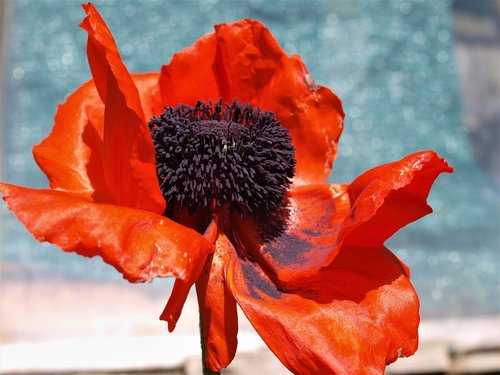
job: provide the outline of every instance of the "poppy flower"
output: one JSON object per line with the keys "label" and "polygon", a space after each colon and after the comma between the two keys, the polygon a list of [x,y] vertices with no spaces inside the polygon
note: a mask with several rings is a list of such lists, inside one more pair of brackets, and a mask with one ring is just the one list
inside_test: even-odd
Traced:
{"label": "poppy flower", "polygon": [[432,211],[425,201],[434,181],[440,173],[453,171],[434,151],[422,151],[365,172],[350,184],[327,184],[345,118],[340,99],[329,89],[313,82],[299,56],[288,56],[261,22],[249,19],[215,26],[215,30],[178,53],[158,73],[130,74],[123,63],[111,33],[92,3],[83,6],[87,15],[80,26],[88,32],[87,53],[93,79],[76,89],[58,109],[51,134],[33,149],[36,162],[48,177],[51,188],[35,189],[0,183],[0,190],[8,206],[38,241],[48,241],[65,251],[89,257],[100,256],[132,282],[148,281],[156,277],[176,277],[172,293],[161,317],[173,331],[191,286],[196,285],[202,326],[206,365],[215,372],[227,366],[234,357],[237,344],[237,304],[279,360],[293,373],[382,373],[387,364],[414,353],[418,346],[419,300],[409,280],[409,269],[383,245],[396,230]]}

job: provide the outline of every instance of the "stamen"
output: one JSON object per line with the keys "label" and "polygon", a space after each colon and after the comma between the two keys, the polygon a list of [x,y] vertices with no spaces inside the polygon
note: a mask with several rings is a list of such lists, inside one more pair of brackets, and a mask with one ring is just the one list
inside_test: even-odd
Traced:
{"label": "stamen", "polygon": [[175,108],[166,107],[164,113],[152,119],[149,124],[155,147],[157,170],[160,186],[168,206],[181,210],[188,209],[191,214],[198,210],[211,207],[214,203],[218,206],[225,205],[243,215],[247,212],[251,214],[260,214],[274,211],[283,204],[283,198],[290,185],[295,172],[294,148],[287,130],[283,128],[272,112],[262,112],[257,108],[234,101],[231,105],[224,105],[220,100],[214,104],[199,102],[193,107],[182,105]]}

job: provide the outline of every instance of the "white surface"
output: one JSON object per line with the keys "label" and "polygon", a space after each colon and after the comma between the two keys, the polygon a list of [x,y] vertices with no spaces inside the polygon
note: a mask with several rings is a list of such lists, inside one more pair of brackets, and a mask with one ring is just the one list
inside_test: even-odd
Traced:
{"label": "white surface", "polygon": [[[128,337],[114,338],[104,337],[96,339],[72,339],[49,342],[5,344],[0,345],[0,373],[9,373],[43,372],[48,373],[60,371],[105,371],[151,369],[165,368],[170,369],[183,367],[187,358],[198,357],[200,352],[199,335],[177,335],[173,334],[168,336],[148,337]],[[262,341],[254,332],[239,332],[239,352],[256,352],[262,345]]]}
{"label": "white surface", "polygon": [[154,368],[172,368],[181,367],[186,356],[197,354],[199,338],[195,336],[172,336],[170,337],[115,338],[61,340],[53,342],[29,344],[9,344],[1,346],[0,361],[0,368],[2,372],[43,372],[72,371],[107,370],[116,370]]}
{"label": "white surface", "polygon": [[[137,337],[107,337],[59,340],[50,342],[0,344],[0,372],[23,373],[34,371],[44,372],[104,370],[126,370],[160,368],[172,369],[184,366],[194,374],[199,367],[199,338],[197,334],[174,334],[159,336]],[[476,351],[469,360],[466,353],[460,357],[461,363],[468,368],[474,368],[480,350],[489,350],[488,363],[492,363],[498,371],[499,354],[490,350],[500,348],[500,316],[472,319],[453,319],[445,321],[433,321],[423,322],[420,329],[421,341],[420,349],[417,355],[406,359],[402,359],[388,367],[388,373],[411,373],[435,370],[443,371],[452,368],[453,364],[449,355],[453,349]],[[276,372],[280,365],[276,358],[264,348],[262,341],[256,333],[245,329],[238,334],[239,343],[237,356],[230,368],[230,374],[245,374],[245,369],[252,365],[263,369],[263,374]]]}

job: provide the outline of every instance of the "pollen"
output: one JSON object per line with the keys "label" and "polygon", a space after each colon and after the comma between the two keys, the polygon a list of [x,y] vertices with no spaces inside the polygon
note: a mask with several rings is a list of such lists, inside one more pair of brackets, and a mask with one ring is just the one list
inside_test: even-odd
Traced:
{"label": "pollen", "polygon": [[276,118],[274,114],[236,101],[231,104],[223,104],[220,100],[215,103],[198,102],[195,106],[166,107],[164,113],[151,119],[149,125],[155,148],[157,173],[161,189],[168,206],[173,207],[180,212],[186,209],[192,214],[197,210],[226,205],[229,209],[237,211],[240,215],[269,213],[280,207],[294,175],[296,166],[295,153],[289,133]]}

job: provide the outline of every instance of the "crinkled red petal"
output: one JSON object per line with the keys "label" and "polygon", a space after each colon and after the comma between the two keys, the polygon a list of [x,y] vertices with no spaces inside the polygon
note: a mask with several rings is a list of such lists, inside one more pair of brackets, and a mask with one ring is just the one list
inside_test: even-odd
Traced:
{"label": "crinkled red petal", "polygon": [[152,140],[147,125],[138,90],[131,76],[122,61],[111,33],[104,21],[91,3],[83,6],[88,16],[80,24],[88,33],[87,52],[90,67],[98,93],[104,105],[104,128],[102,140],[102,163],[106,182],[115,204],[142,209],[162,214],[166,205],[161,194],[156,174],[155,154]]}
{"label": "crinkled red petal", "polygon": [[38,190],[0,183],[0,191],[9,208],[38,241],[47,241],[68,252],[74,252],[87,257],[100,256],[124,275],[129,281],[136,282],[148,281],[156,277],[175,277],[189,281],[197,271],[205,262],[207,256],[212,250],[211,245],[203,236],[164,217],[147,211],[114,205],[94,203],[81,197],[50,189]]}
{"label": "crinkled red petal", "polygon": [[[65,103],[59,105],[51,133],[38,145],[34,146],[33,151],[36,162],[48,177],[51,188],[66,190],[91,198],[96,201],[112,203],[114,200],[108,188],[104,172],[103,157],[104,105],[99,97],[93,81],[91,80],[80,87],[68,97]],[[149,116],[153,114],[153,109],[159,106],[159,98],[157,93],[158,73],[133,74],[132,76],[139,92],[145,111]],[[151,182],[157,184],[157,180]]]}
{"label": "crinkled red petal", "polygon": [[290,132],[296,149],[297,171],[294,181],[296,185],[318,183],[324,183],[328,177],[337,152],[337,145],[343,126],[344,113],[339,98],[327,88],[316,84],[310,77],[306,68],[298,55],[288,56],[281,48],[269,31],[260,23],[254,20],[247,19],[228,24],[222,24],[215,27],[215,33],[204,36],[191,46],[176,54],[170,63],[162,68],[160,83],[163,99],[168,105],[185,104],[193,104],[198,100],[216,100],[221,97],[225,102],[231,102],[235,99],[275,113],[277,117]]}
{"label": "crinkled red petal", "polygon": [[256,263],[239,259],[234,255],[227,268],[227,282],[237,302],[256,330],[273,352],[291,372],[303,374],[352,374],[356,373],[371,374],[383,374],[386,364],[393,361],[400,355],[410,355],[416,350],[418,341],[417,329],[419,320],[417,296],[398,260],[386,249],[343,248],[328,270],[323,273],[320,281],[292,294],[280,291]]}
{"label": "crinkled red petal", "polygon": [[298,287],[306,280],[316,278],[321,268],[328,266],[343,246],[381,247],[386,239],[403,226],[431,212],[426,200],[432,184],[440,173],[453,171],[435,152],[420,152],[406,157],[399,161],[375,168],[358,177],[351,185],[314,185],[297,187],[291,190],[288,197],[290,215],[282,218],[287,224],[285,230],[270,238],[264,240],[265,228],[272,228],[272,222],[267,222],[263,225],[252,219],[241,220],[236,216],[233,221],[235,232],[235,243],[240,253],[247,254],[258,262],[282,289],[292,290]]}
{"label": "crinkled red petal", "polygon": [[438,176],[444,172],[452,173],[453,169],[433,151],[424,151],[408,155],[399,161],[379,166],[368,171],[357,178],[349,185],[348,192],[352,208],[349,217],[345,220],[346,233],[344,241],[344,245],[351,245],[379,247],[393,234],[402,227],[432,212],[426,201],[432,185]]}
{"label": "crinkled red petal", "polygon": [[316,277],[320,269],[332,261],[342,245],[343,225],[344,220],[350,213],[349,197],[346,192],[346,185],[312,185],[298,187],[290,191],[288,199],[289,209],[289,215],[279,218],[287,223],[286,230],[264,241],[262,238],[266,235],[265,230],[273,227],[272,220],[260,225],[253,219],[241,220],[238,216],[234,218],[233,223],[236,239],[235,243],[240,253],[249,254],[263,266],[283,288],[292,289],[302,284],[305,279]]}
{"label": "crinkled red petal", "polygon": [[238,319],[235,299],[225,285],[225,279],[224,272],[226,264],[230,259],[230,255],[234,250],[233,246],[224,234],[219,234],[216,244],[214,253],[209,257],[202,273],[196,283],[196,287],[198,299],[200,315],[202,319],[203,338],[204,342],[206,364],[212,371],[219,371],[223,368],[227,367],[234,357],[236,352],[237,344]]}
{"label": "crinkled red petal", "polygon": [[68,97],[65,103],[59,105],[54,121],[54,125],[50,134],[40,144],[33,147],[33,152],[36,162],[48,177],[51,188],[65,190],[87,196],[101,202],[111,202],[112,198],[107,186],[102,163],[102,141],[104,117],[104,106],[97,93],[93,81],[89,81],[80,87]]}
{"label": "crinkled red petal", "polygon": [[303,184],[324,183],[328,177],[337,152],[337,145],[343,126],[344,115],[340,99],[327,88],[318,85],[313,81],[299,55],[288,56],[265,26],[258,21],[250,20],[242,20],[229,24],[222,24],[215,27],[218,41],[217,59],[215,63],[219,77],[221,93],[224,100],[230,101],[234,98],[249,102],[255,106],[274,112],[283,125],[289,130],[296,150],[297,168],[295,184]]}

